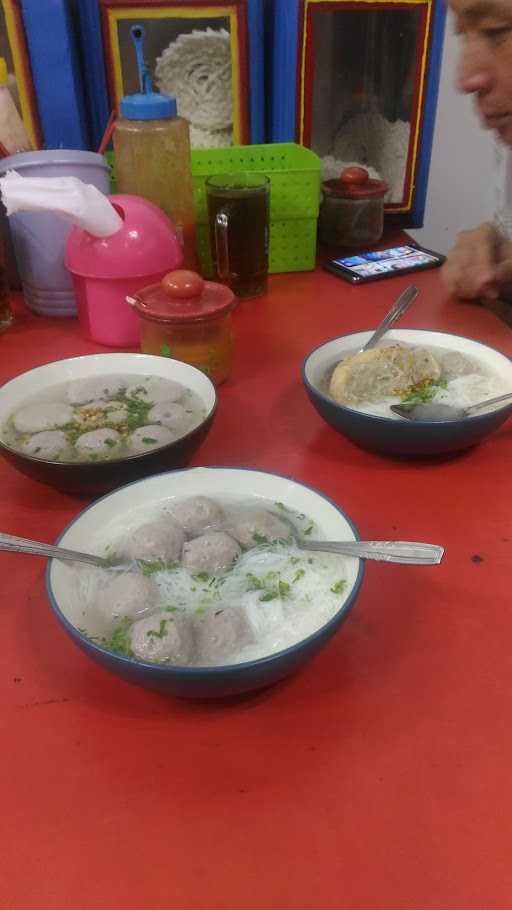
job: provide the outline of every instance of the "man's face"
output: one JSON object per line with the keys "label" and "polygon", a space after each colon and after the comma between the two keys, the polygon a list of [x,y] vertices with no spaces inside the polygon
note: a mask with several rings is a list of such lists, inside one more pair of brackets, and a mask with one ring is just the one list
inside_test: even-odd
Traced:
{"label": "man's face", "polygon": [[512,0],[449,0],[455,19],[456,32],[460,34],[462,43],[458,69],[458,87],[460,91],[474,94],[477,108],[486,127],[497,131],[505,143],[512,146]]}

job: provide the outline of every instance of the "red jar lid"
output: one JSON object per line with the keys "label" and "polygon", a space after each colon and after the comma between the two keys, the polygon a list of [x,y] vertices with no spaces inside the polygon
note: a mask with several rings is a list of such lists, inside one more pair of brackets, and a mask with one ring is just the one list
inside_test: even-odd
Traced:
{"label": "red jar lid", "polygon": [[370,178],[368,171],[364,168],[355,166],[345,168],[341,173],[340,177],[324,181],[321,186],[327,195],[336,197],[357,199],[374,198],[383,197],[388,190],[388,186],[384,181]]}
{"label": "red jar lid", "polygon": [[141,316],[158,322],[175,324],[206,321],[216,318],[232,310],[237,301],[233,293],[227,286],[214,282],[206,281],[197,273],[186,270],[176,270],[166,274],[160,283],[148,286],[127,299],[127,302],[134,306]]}

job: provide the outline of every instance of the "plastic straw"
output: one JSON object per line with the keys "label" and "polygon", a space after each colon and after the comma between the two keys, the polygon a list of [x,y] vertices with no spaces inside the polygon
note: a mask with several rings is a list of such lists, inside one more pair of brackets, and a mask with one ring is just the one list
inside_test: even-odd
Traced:
{"label": "plastic straw", "polygon": [[109,118],[100,144],[98,148],[98,154],[104,154],[109,143],[111,138],[116,118],[116,111],[112,110]]}

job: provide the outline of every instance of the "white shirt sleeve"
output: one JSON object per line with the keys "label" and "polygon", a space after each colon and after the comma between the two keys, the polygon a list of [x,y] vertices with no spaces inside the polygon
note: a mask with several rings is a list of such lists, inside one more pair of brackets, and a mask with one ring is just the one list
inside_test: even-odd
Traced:
{"label": "white shirt sleeve", "polygon": [[495,160],[496,164],[493,183],[494,191],[494,222],[503,234],[512,239],[512,151],[496,141],[495,148]]}

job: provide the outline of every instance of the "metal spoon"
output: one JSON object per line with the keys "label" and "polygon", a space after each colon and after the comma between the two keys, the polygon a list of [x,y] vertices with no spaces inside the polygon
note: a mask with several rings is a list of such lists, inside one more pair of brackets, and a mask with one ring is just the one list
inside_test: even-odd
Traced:
{"label": "metal spoon", "polygon": [[460,420],[466,417],[471,416],[479,410],[512,399],[512,392],[483,401],[477,404],[466,407],[458,407],[434,402],[391,405],[390,409],[395,413],[402,417],[412,421],[430,421],[434,422],[453,421]]}
{"label": "metal spoon", "polygon": [[110,568],[111,564],[106,559],[91,554],[87,554],[27,539],[0,533],[0,550],[43,556],[86,563],[105,568]]}
{"label": "metal spoon", "polygon": [[[390,562],[423,565],[434,565],[441,561],[444,551],[442,547],[428,544],[409,542],[368,541],[370,542],[353,541],[341,542],[296,540],[297,544],[305,550],[329,552],[361,558]],[[86,563],[105,568],[112,568],[112,563],[101,557],[96,556],[5,534],[0,534],[0,550],[43,556]]]}
{"label": "metal spoon", "polygon": [[395,303],[366,343],[357,353],[361,353],[374,347],[391,326],[403,315],[419,294],[419,290],[414,286],[409,286],[399,297]]}
{"label": "metal spoon", "polygon": [[444,547],[436,545],[423,543],[402,541],[345,541],[341,542],[329,541],[306,541],[302,538],[296,540],[297,545],[302,549],[314,551],[326,552],[366,559],[404,564],[425,565],[435,565],[440,563],[444,554]]}

